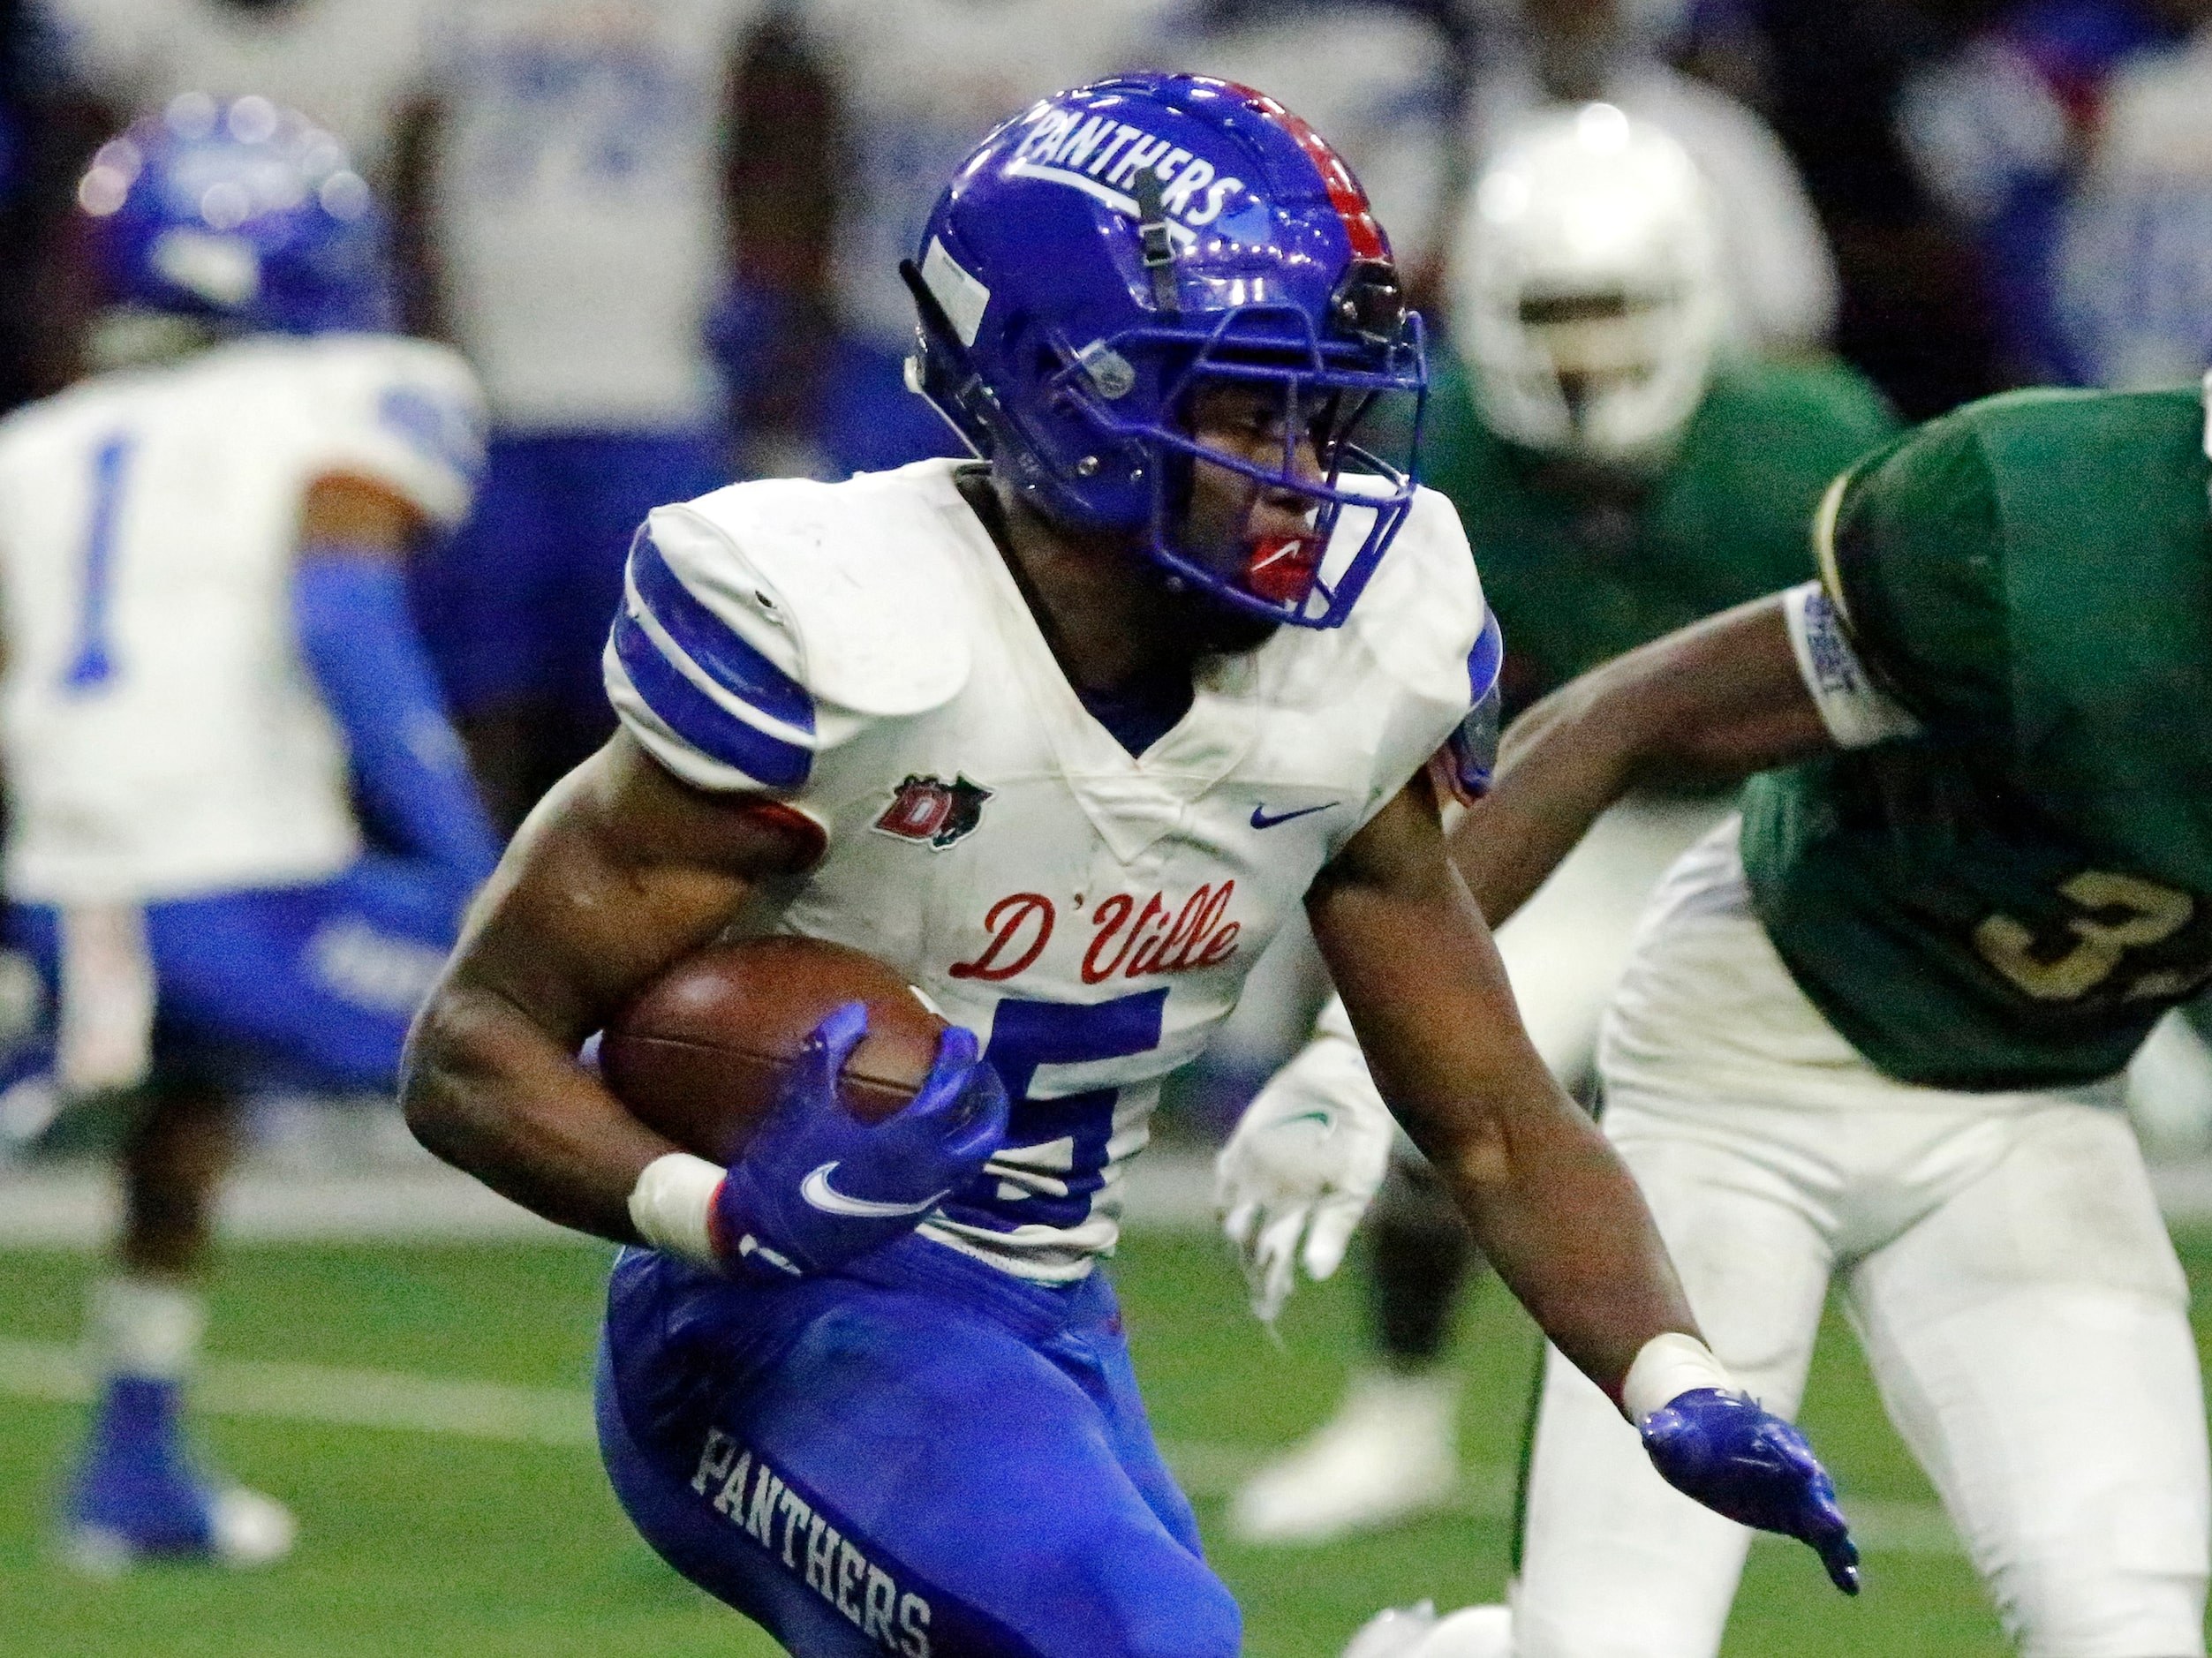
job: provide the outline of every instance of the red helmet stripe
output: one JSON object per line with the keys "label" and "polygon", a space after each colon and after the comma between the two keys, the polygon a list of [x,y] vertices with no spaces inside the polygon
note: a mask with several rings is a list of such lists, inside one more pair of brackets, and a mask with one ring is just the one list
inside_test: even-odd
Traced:
{"label": "red helmet stripe", "polygon": [[1366,193],[1341,157],[1305,120],[1270,96],[1240,83],[1224,82],[1287,132],[1314,164],[1322,179],[1332,205],[1344,226],[1355,258],[1387,260],[1390,252]]}

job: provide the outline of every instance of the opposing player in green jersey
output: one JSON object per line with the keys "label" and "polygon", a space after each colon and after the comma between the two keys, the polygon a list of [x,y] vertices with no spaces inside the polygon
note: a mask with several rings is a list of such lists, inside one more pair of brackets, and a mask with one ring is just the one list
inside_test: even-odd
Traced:
{"label": "opposing player in green jersey", "polygon": [[[2022,1651],[2040,1658],[2184,1658],[2202,1654],[2209,1513],[2205,1413],[2183,1279],[2118,1102],[2118,1073],[2163,1013],[2212,981],[2212,513],[2201,394],[2021,393],[1968,407],[1853,467],[1818,517],[1822,580],[1733,611],[1631,654],[1541,703],[1508,735],[1495,789],[1459,831],[1454,853],[1488,914],[1509,915],[1608,803],[1644,777],[1760,772],[1733,818],[1676,864],[1647,916],[1601,1044],[1606,1131],[1640,1180],[1718,1355],[1770,1409],[1795,1409],[1827,1290],[1840,1286],[1892,1418],[1930,1475]],[[1705,1658],[1718,1650],[1747,1534],[1700,1516],[1650,1476],[1619,1416],[1554,1361],[1546,1374],[1514,1609],[1470,1609],[1405,1650],[1426,1658]]]}
{"label": "opposing player in green jersey", "polygon": [[[1468,527],[1506,643],[1504,702],[1508,715],[1578,675],[1688,622],[1800,580],[1811,568],[1806,528],[1823,490],[1841,469],[1895,430],[1879,395],[1836,363],[1760,361],[1728,349],[1711,209],[1693,165],[1672,139],[1602,105],[1538,117],[1506,143],[1474,192],[1455,260],[1452,332],[1468,367],[1444,367],[1432,402],[1423,478],[1452,497]],[[1371,1224],[1376,1354],[1321,1432],[1257,1474],[1232,1504],[1231,1526],[1248,1540],[1306,1541],[1397,1521],[1451,1501],[1456,1483],[1454,1413],[1461,1383],[1440,1355],[1474,1255],[1442,1190],[1403,1142]],[[1529,1032],[1555,1074],[1572,1088],[1587,1080],[1600,1011],[1626,959],[1635,914],[1667,865],[1725,810],[1723,797],[1671,790],[1665,782],[1614,810],[1499,943]],[[1326,1271],[1381,1168],[1391,1132],[1340,1011],[1331,1008],[1313,1046],[1264,1094],[1223,1159],[1223,1205],[1265,1261],[1261,1301],[1287,1292],[1312,1145],[1311,1112],[1330,1113],[1364,1144],[1364,1164],[1317,1226],[1315,1265]]]}

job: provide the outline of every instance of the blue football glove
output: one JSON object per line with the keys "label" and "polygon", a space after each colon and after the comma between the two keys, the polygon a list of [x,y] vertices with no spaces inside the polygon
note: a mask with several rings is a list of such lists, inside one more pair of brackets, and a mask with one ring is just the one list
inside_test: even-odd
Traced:
{"label": "blue football glove", "polygon": [[1740,1524],[1797,1538],[1815,1549],[1836,1586],[1848,1595],[1860,1593],[1859,1555],[1838,1503],[1832,1481],[1798,1428],[1763,1409],[1747,1395],[1703,1387],[1683,1392],[1641,1423],[1642,1439],[1654,1466],[1669,1484],[1702,1504]]}
{"label": "blue football glove", "polygon": [[867,1008],[858,1001],[838,1007],[812,1034],[772,1111],[715,1194],[712,1225],[717,1255],[732,1275],[777,1282],[832,1269],[906,1235],[951,1191],[978,1172],[1002,1142],[1009,1110],[1005,1088],[993,1067],[982,1061],[974,1033],[955,1026],[943,1033],[931,1072],[912,1100],[894,1115],[872,1126],[853,1116],[840,1097],[836,1081],[846,1061],[867,1034]]}

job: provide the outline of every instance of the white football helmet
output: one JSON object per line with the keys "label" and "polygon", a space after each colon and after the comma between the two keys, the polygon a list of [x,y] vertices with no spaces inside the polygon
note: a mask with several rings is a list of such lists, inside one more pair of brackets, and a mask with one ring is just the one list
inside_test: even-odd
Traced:
{"label": "white football helmet", "polygon": [[1601,460],[1633,460],[1665,450],[1694,413],[1705,392],[1725,314],[1715,207],[1696,165],[1674,139],[1606,103],[1539,114],[1509,132],[1477,181],[1453,262],[1452,320],[1454,343],[1472,371],[1484,420],[1505,437],[1531,448]]}

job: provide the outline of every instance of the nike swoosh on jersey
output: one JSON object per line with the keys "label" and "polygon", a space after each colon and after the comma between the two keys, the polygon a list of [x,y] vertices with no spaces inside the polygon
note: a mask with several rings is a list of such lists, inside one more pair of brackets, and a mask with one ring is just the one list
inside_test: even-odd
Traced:
{"label": "nike swoosh on jersey", "polygon": [[1268,814],[1264,804],[1256,805],[1249,820],[1251,827],[1257,830],[1263,830],[1307,816],[1331,810],[1339,803],[1326,803],[1323,804],[1273,815]]}
{"label": "nike swoosh on jersey", "polygon": [[824,1212],[863,1218],[891,1218],[925,1214],[949,1194],[950,1188],[916,1202],[888,1202],[852,1197],[836,1191],[830,1184],[830,1174],[840,1165],[833,1160],[813,1170],[802,1182],[801,1196],[812,1206]]}

